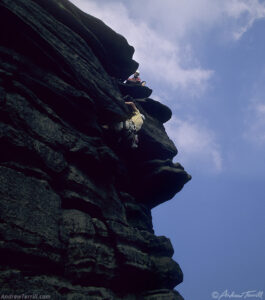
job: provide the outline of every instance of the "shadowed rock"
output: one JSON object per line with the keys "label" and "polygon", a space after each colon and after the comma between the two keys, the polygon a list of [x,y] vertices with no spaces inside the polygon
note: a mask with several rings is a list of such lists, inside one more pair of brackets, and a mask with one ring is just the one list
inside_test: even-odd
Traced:
{"label": "shadowed rock", "polygon": [[183,274],[179,266],[172,258],[174,252],[170,241],[165,237],[155,237],[152,224],[151,208],[172,198],[190,178],[181,165],[171,162],[178,150],[166,134],[163,123],[170,119],[172,110],[157,101],[147,98],[136,100],[136,105],[146,118],[143,126],[139,133],[139,148],[127,151],[117,146],[118,135],[110,137],[103,131],[102,124],[114,124],[127,119],[130,115],[118,85],[119,81],[125,79],[136,70],[138,65],[132,58],[134,50],[123,37],[116,33],[101,21],[82,12],[67,0],[1,0],[0,5],[0,128],[0,280],[2,294],[29,294],[49,295],[55,299],[147,299],[183,299],[173,288],[183,280]]}
{"label": "shadowed rock", "polygon": [[123,96],[127,96],[128,95],[134,98],[146,98],[150,96],[152,92],[152,90],[146,86],[143,86],[139,84],[130,84],[122,83],[118,82],[118,86]]}
{"label": "shadowed rock", "polygon": [[174,163],[169,159],[167,160],[153,160],[145,162],[144,164],[138,165],[136,169],[141,170],[140,176],[135,176],[135,196],[141,203],[145,203],[150,209],[174,197],[174,195],[182,189],[185,183],[187,183],[191,178],[191,176],[185,172],[184,168],[178,163]]}
{"label": "shadowed rock", "polygon": [[147,99],[136,99],[137,103],[143,108],[145,112],[162,123],[164,123],[171,119],[172,115],[172,112],[170,108],[169,108],[165,105],[157,101],[150,98],[145,98]]}

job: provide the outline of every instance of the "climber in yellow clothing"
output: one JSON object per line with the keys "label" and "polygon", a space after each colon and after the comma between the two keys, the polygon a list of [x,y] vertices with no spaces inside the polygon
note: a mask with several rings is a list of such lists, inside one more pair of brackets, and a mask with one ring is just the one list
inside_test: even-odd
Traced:
{"label": "climber in yellow clothing", "polygon": [[129,144],[130,148],[138,148],[138,145],[139,141],[137,132],[140,130],[143,124],[145,118],[140,112],[137,108],[134,102],[132,102],[128,101],[124,103],[132,108],[132,114],[131,118],[123,122],[118,123],[116,128],[119,131],[123,132],[123,137],[120,138],[124,140]]}
{"label": "climber in yellow clothing", "polygon": [[138,148],[138,142],[139,144],[138,136],[137,132],[140,130],[143,124],[145,117],[140,112],[137,108],[134,102],[128,101],[124,103],[129,106],[131,108],[132,112],[132,116],[128,119],[125,121],[116,123],[111,126],[105,125],[101,126],[105,129],[109,129],[119,134],[118,142],[123,145],[130,148]]}
{"label": "climber in yellow clothing", "polygon": [[125,102],[125,104],[130,105],[132,107],[133,111],[133,116],[129,119],[134,123],[135,127],[135,130],[136,132],[140,130],[143,124],[144,118],[144,117],[137,108],[134,102]]}

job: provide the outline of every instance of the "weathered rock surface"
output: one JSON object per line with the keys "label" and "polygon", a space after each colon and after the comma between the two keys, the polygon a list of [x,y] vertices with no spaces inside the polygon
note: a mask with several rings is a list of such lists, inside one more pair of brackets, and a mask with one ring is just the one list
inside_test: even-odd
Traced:
{"label": "weathered rock surface", "polygon": [[154,118],[163,123],[164,123],[171,119],[172,115],[172,111],[165,105],[157,101],[150,98],[145,98],[147,99],[136,99],[137,103],[141,105],[141,106],[145,111],[147,113]]}
{"label": "weathered rock surface", "polygon": [[133,97],[134,98],[145,98],[149,97],[152,93],[152,90],[146,86],[143,86],[139,84],[130,84],[126,83],[118,82],[118,86],[122,94],[122,95],[126,96],[128,95]]}
{"label": "weathered rock surface", "polygon": [[117,144],[117,137],[108,135],[101,126],[128,119],[129,114],[116,81],[125,79],[136,70],[138,64],[132,60],[134,50],[123,37],[116,33],[101,21],[82,12],[67,0],[0,0],[0,24],[2,29],[0,35],[0,286],[1,294],[15,295],[28,294],[50,295],[53,299],[179,299],[183,299],[173,288],[183,280],[182,271],[177,263],[172,260],[174,250],[168,238],[154,236],[150,209],[172,198],[190,178],[181,165],[171,162],[178,150],[166,134],[163,124],[171,117],[171,109],[152,99],[138,99],[135,104],[147,118],[139,134],[139,148],[125,152]]}

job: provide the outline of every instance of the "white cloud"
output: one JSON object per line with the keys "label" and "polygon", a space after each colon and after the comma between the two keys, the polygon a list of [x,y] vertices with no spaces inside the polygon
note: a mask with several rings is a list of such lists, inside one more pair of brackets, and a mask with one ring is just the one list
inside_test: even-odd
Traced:
{"label": "white cloud", "polygon": [[[212,71],[202,68],[193,56],[192,53],[186,45],[181,46],[176,40],[172,41],[158,31],[155,30],[149,22],[149,12],[147,17],[140,20],[131,17],[129,9],[125,5],[120,2],[109,2],[105,3],[92,1],[80,0],[72,0],[72,2],[83,10],[101,19],[117,32],[125,36],[128,41],[136,50],[134,58],[141,64],[141,70],[152,78],[154,85],[158,83],[163,83],[174,89],[178,88],[186,90],[194,95],[200,93],[206,88],[207,84],[213,73]],[[160,20],[162,23],[166,20]]]}
{"label": "white cloud", "polygon": [[161,3],[161,0],[146,0],[141,4],[142,10],[137,9],[135,5],[130,6],[132,7],[142,19],[148,18],[149,22],[151,21],[156,30],[167,34],[167,36],[174,37],[178,39],[185,37],[195,32],[196,33],[209,30],[219,25],[225,33],[235,39],[240,39],[245,32],[253,25],[255,21],[265,17],[265,3],[258,0],[187,0],[183,1],[165,0]]}
{"label": "white cloud", "polygon": [[125,3],[118,0],[101,1],[91,0],[70,0],[76,5],[86,12],[95,16],[101,19],[112,28],[126,37],[129,42],[136,50],[134,58],[140,63],[142,74],[148,74],[149,82],[151,81],[151,85],[166,84],[169,88],[181,90],[192,96],[200,96],[208,86],[214,72],[202,67],[196,58],[196,54],[192,46],[192,38],[195,34],[199,34],[204,31],[210,30],[218,26],[230,36],[237,40],[251,27],[256,20],[265,16],[265,8],[263,4],[257,0],[187,0],[183,1],[167,0],[139,0],[129,1]]}
{"label": "white cloud", "polygon": [[202,167],[203,165],[204,170],[217,172],[221,172],[223,168],[222,156],[221,154],[219,145],[216,142],[214,132],[203,126],[198,122],[189,119],[185,120],[178,119],[173,117],[169,122],[165,124],[166,129],[169,136],[174,142],[179,149],[179,157],[184,164],[189,167],[195,167],[196,165],[200,166],[202,172],[203,171]]}
{"label": "white cloud", "polygon": [[171,38],[179,40],[179,39],[184,37],[192,31],[197,30],[199,25],[201,30],[205,25],[208,27],[215,23],[220,16],[221,13],[222,1],[210,0],[187,0],[183,1],[167,0],[146,0],[142,2],[140,11],[135,5],[131,5],[129,9],[135,10],[136,17],[143,19],[148,19],[149,24],[151,24],[155,31],[165,34]]}
{"label": "white cloud", "polygon": [[245,33],[251,28],[255,21],[261,19],[265,17],[265,7],[264,2],[262,3],[257,0],[230,0],[230,2],[226,2],[225,10],[228,16],[240,22],[236,24],[239,26],[233,26],[239,28],[234,29],[233,33],[233,37],[237,40],[240,39],[243,35]]}

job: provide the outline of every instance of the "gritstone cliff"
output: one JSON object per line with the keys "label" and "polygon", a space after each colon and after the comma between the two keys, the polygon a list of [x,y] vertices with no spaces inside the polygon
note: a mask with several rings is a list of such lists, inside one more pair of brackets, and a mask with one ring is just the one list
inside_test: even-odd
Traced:
{"label": "gritstone cliff", "polygon": [[173,288],[183,280],[181,268],[172,260],[173,250],[170,242],[166,237],[154,235],[150,210],[154,207],[172,198],[190,178],[181,165],[171,162],[178,150],[166,134],[163,124],[171,118],[171,112],[168,107],[149,98],[136,100],[137,107],[147,117],[139,134],[139,148],[125,150],[117,145],[117,138],[101,126],[125,120],[130,115],[117,80],[124,80],[135,71],[138,65],[132,58],[134,50],[123,37],[116,33],[101,21],[84,13],[66,0],[1,0],[0,5],[1,34],[0,39],[0,287],[1,295],[50,295],[52,299],[183,299]]}

